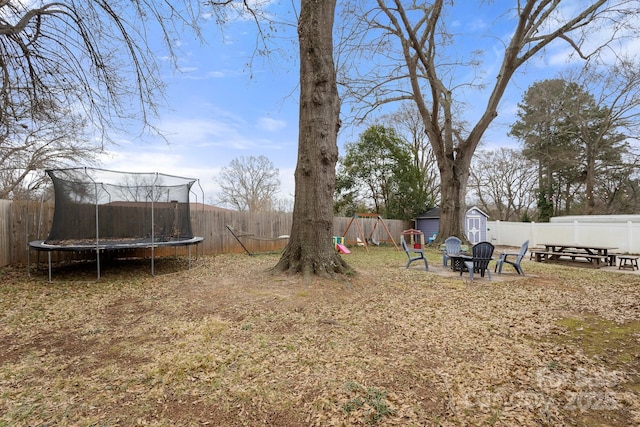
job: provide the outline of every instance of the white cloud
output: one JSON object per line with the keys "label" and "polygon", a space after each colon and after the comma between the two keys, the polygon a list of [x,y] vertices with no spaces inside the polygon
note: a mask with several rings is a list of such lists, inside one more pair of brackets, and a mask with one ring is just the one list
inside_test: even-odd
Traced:
{"label": "white cloud", "polygon": [[110,170],[125,172],[140,172],[151,173],[155,172],[200,180],[192,188],[192,200],[206,203],[217,190],[217,185],[212,178],[219,172],[220,168],[197,165],[193,165],[183,156],[165,145],[161,147],[157,145],[151,147],[143,145],[137,145],[133,151],[122,152],[106,151],[101,156],[101,167]]}
{"label": "white cloud", "polygon": [[295,168],[279,168],[279,178],[281,185],[280,187],[279,198],[286,199],[291,199],[293,200],[295,192],[295,180],[294,176]]}
{"label": "white cloud", "polygon": [[217,191],[217,185],[214,178],[232,159],[242,155],[265,155],[273,160],[276,166],[280,169],[281,189],[279,198],[292,199],[294,194],[293,173],[290,160],[291,152],[283,149],[287,142],[286,137],[278,143],[264,137],[265,127],[276,130],[284,125],[284,121],[267,118],[269,120],[257,120],[263,129],[250,126],[244,118],[206,103],[201,106],[200,113],[212,118],[200,117],[187,118],[169,115],[156,124],[166,138],[166,141],[158,139],[148,142],[126,139],[120,140],[117,146],[101,155],[101,167],[111,170],[137,172],[157,172],[199,179],[204,192],[205,201],[213,200]]}
{"label": "white cloud", "polygon": [[467,24],[467,28],[468,30],[473,32],[486,29],[488,26],[487,22],[484,19],[480,18],[476,18]]}
{"label": "white cloud", "polygon": [[172,146],[203,150],[209,148],[216,148],[225,149],[225,151],[234,150],[281,149],[282,145],[261,136],[255,136],[245,121],[239,117],[228,114],[218,113],[213,115],[211,119],[201,118],[188,119],[182,118],[172,118],[161,122],[158,126],[164,133]]}
{"label": "white cloud", "polygon": [[[226,6],[226,10],[229,14],[231,22],[236,21],[252,21],[257,18],[268,19],[266,20],[273,19],[267,10],[272,4],[278,4],[273,0],[251,0],[243,1],[239,0],[233,2],[229,5]],[[250,8],[252,12],[247,11],[246,5]]]}
{"label": "white cloud", "polygon": [[196,67],[184,67],[179,70],[186,75],[180,76],[185,79],[192,80],[199,80],[218,79],[220,78],[237,76],[239,73],[227,70],[221,70],[209,71],[203,74],[191,74],[199,69]]}
{"label": "white cloud", "polygon": [[228,74],[222,71],[211,71],[207,73],[206,72],[206,77],[209,78],[221,78],[226,76]]}
{"label": "white cloud", "polygon": [[258,128],[271,132],[277,131],[286,127],[286,122],[283,120],[278,120],[267,117],[263,117],[258,119]]}

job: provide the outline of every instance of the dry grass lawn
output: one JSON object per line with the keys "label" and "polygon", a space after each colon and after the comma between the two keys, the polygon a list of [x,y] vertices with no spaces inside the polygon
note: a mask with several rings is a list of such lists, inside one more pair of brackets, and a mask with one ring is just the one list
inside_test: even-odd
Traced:
{"label": "dry grass lawn", "polygon": [[225,255],[208,258],[205,266],[187,271],[182,260],[157,261],[158,276],[150,277],[148,261],[114,261],[105,265],[100,282],[91,281],[95,273],[93,264],[54,270],[54,283],[47,283],[43,271],[29,279],[24,269],[0,271],[0,426],[171,426],[175,425],[262,426],[400,425],[404,426],[525,425],[623,426],[640,425],[640,275],[526,262],[527,278],[516,277],[512,269],[495,280],[482,279],[471,282],[441,267],[439,251],[429,251],[430,273],[416,266],[405,270],[406,255],[381,246],[368,253],[358,248],[345,258],[359,273],[343,280],[302,282],[299,278],[274,276],[269,272],[279,255]]}

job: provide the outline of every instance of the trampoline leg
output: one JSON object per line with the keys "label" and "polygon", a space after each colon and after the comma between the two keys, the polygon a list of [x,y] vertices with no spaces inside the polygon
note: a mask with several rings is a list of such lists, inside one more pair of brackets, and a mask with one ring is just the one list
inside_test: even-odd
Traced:
{"label": "trampoline leg", "polygon": [[51,255],[51,251],[49,251],[47,252],[48,256],[48,279],[49,283],[52,283],[52,266]]}
{"label": "trampoline leg", "polygon": [[30,257],[31,250],[30,247],[27,247],[27,269],[28,277],[31,277],[31,273],[30,266],[31,266]]}
{"label": "trampoline leg", "polygon": [[101,275],[100,264],[100,249],[96,250],[97,271],[97,280],[100,280]]}

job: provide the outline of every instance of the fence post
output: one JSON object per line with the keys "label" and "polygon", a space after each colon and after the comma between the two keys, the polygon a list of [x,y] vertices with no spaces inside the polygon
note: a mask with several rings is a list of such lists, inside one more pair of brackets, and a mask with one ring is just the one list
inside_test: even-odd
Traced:
{"label": "fence post", "polygon": [[531,246],[537,246],[538,242],[537,239],[536,226],[535,228],[536,224],[534,221],[531,221],[530,224],[530,238]]}

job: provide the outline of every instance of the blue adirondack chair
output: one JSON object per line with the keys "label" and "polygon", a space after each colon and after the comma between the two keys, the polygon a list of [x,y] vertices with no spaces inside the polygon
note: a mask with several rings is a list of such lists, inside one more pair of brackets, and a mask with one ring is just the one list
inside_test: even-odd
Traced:
{"label": "blue adirondack chair", "polygon": [[454,255],[452,256],[458,255],[461,251],[461,243],[462,243],[460,239],[454,236],[451,236],[444,240],[445,245],[445,249],[442,250],[443,260],[443,266],[447,267],[449,255]]}
{"label": "blue adirondack chair", "polygon": [[[499,274],[502,273],[503,264],[509,264],[513,266],[519,275],[525,275],[523,270],[521,266],[521,262],[525,255],[528,249],[529,241],[530,240],[526,240],[522,245],[518,253],[501,253],[496,263],[495,269]],[[510,260],[506,259],[510,256],[515,258],[514,260]]]}
{"label": "blue adirondack chair", "polygon": [[409,248],[405,241],[403,239],[401,242],[403,250],[404,250],[408,257],[408,262],[405,268],[409,268],[410,264],[415,261],[422,260],[424,261],[425,269],[428,270],[428,263],[424,253],[424,250],[422,249]]}
{"label": "blue adirondack chair", "polygon": [[472,255],[471,259],[465,260],[464,263],[465,268],[461,270],[460,275],[462,275],[464,270],[469,272],[471,281],[474,281],[474,273],[479,273],[483,278],[486,272],[491,280],[491,275],[488,266],[489,263],[492,259],[494,249],[494,245],[489,242],[479,242],[472,247]]}

